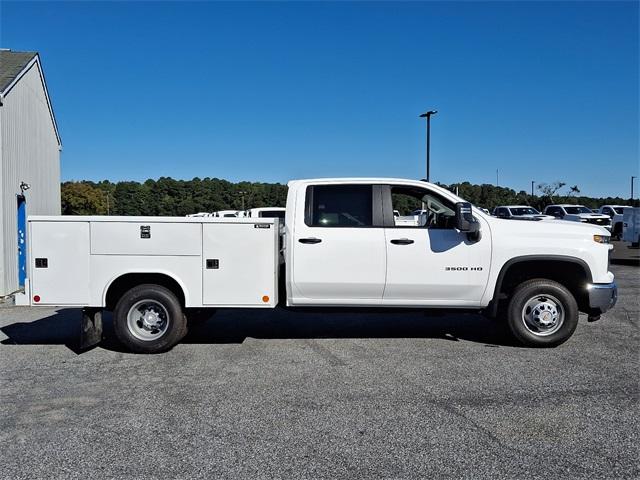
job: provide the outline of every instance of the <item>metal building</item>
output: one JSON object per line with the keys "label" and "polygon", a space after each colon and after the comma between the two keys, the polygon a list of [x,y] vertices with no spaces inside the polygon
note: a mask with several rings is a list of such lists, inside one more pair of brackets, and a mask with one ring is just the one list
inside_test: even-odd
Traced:
{"label": "metal building", "polygon": [[0,253],[0,297],[18,291],[24,285],[26,261],[25,243],[26,239],[26,215],[60,215],[60,157],[61,143],[38,52],[15,52],[8,50],[0,50]]}

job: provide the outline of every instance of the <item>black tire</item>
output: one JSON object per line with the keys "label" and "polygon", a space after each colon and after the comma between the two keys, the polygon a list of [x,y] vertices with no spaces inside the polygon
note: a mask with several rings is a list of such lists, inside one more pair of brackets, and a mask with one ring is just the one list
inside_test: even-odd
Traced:
{"label": "black tire", "polygon": [[[544,279],[533,279],[523,283],[516,288],[510,299],[507,311],[507,322],[515,338],[525,346],[536,347],[555,347],[567,341],[572,335],[577,327],[579,310],[575,298],[567,288],[555,281]],[[527,322],[526,318],[530,319],[535,316],[536,311],[541,311],[529,306],[544,304],[543,308],[550,309],[550,313],[554,311],[549,305],[557,304],[556,312],[562,312],[562,321],[558,321],[551,326],[540,327],[536,333],[535,322]],[[554,316],[546,316],[545,321]]]}
{"label": "black tire", "polygon": [[[187,322],[180,303],[175,294],[165,287],[153,284],[144,284],[135,287],[126,292],[120,299],[115,308],[113,318],[115,332],[119,341],[132,352],[141,353],[156,353],[168,350],[177,344],[187,334]],[[134,325],[130,328],[129,317],[130,310],[134,319],[136,311],[131,309],[142,302],[147,302],[151,307],[160,311],[158,318],[162,317],[163,327],[149,332],[149,339],[140,338],[141,332],[144,334],[141,322],[137,322],[138,328]],[[142,303],[143,307],[147,304]]]}
{"label": "black tire", "polygon": [[621,240],[622,235],[623,231],[623,226],[621,222],[615,223],[612,229],[612,233],[611,238],[614,240]]}

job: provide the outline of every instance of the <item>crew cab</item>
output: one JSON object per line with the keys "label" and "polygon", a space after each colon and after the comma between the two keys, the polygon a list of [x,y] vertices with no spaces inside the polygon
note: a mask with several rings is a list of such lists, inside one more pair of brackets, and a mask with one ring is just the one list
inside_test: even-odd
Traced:
{"label": "crew cab", "polygon": [[611,218],[607,215],[595,212],[585,206],[580,205],[561,204],[557,205],[550,205],[545,208],[544,214],[564,220],[591,224],[606,228],[609,232],[611,229]]}
{"label": "crew cab", "polygon": [[611,220],[611,230],[613,238],[621,238],[623,231],[623,216],[625,208],[630,208],[632,207],[621,205],[603,205],[598,209],[598,213],[609,216]]}
{"label": "crew cab", "polygon": [[[514,222],[488,215],[442,187],[421,181],[375,178],[292,180],[288,185],[285,227],[281,234],[278,218],[146,217],[30,217],[28,223],[28,282],[17,304],[83,307],[81,345],[88,347],[102,339],[101,311],[112,310],[115,333],[123,345],[135,352],[156,352],[169,349],[184,337],[191,322],[210,315],[217,308],[272,308],[280,303],[289,307],[384,307],[471,311],[503,319],[522,345],[545,347],[560,345],[573,334],[581,311],[594,320],[616,304],[617,290],[613,274],[608,270],[609,232],[595,225],[566,222]],[[284,265],[279,264],[279,242],[283,241]]]}
{"label": "crew cab", "polygon": [[494,209],[493,215],[500,218],[509,218],[533,220],[538,219],[551,219],[556,217],[542,214],[539,211],[532,207],[524,205],[509,205],[507,206],[499,206]]}

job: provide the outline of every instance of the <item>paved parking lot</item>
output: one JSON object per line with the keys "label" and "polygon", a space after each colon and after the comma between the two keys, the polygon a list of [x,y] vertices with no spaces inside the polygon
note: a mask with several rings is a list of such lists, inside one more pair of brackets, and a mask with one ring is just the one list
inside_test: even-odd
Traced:
{"label": "paved parking lot", "polygon": [[589,325],[583,316],[575,336],[562,347],[545,351],[515,347],[499,325],[476,315],[430,317],[418,312],[303,313],[290,311],[221,311],[205,325],[192,331],[185,342],[166,354],[145,356],[123,353],[114,342],[81,354],[75,352],[79,313],[75,310],[0,308],[0,435],[2,448],[0,478],[376,478],[639,478],[639,364],[640,268],[614,265],[620,288],[619,306],[600,321]]}

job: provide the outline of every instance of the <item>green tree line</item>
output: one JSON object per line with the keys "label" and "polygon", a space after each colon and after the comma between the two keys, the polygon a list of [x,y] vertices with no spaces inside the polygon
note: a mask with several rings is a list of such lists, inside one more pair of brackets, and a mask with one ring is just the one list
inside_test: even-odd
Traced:
{"label": "green tree line", "polygon": [[210,212],[227,209],[243,209],[270,206],[284,206],[286,201],[287,187],[281,184],[246,182],[234,183],[215,178],[195,178],[191,180],[176,180],[165,176],[155,180],[149,179],[142,183],[133,181],[111,182],[71,181],[62,183],[61,188],[62,213],[66,215],[138,215],[161,216],[180,216],[200,212]]}
{"label": "green tree line", "polygon": [[[227,209],[239,210],[251,208],[270,206],[285,206],[287,190],[286,185],[275,183],[242,182],[234,183],[218,178],[195,178],[191,180],[178,180],[166,177],[162,177],[156,180],[150,179],[142,183],[133,181],[111,182],[106,180],[98,182],[86,181],[68,181],[61,184],[62,213],[66,215],[125,215],[180,216],[200,212],[210,212]],[[490,209],[500,205],[517,204],[529,205],[541,210],[550,203],[562,203],[581,204],[594,209],[605,204],[632,204],[631,200],[618,197],[597,198],[581,196],[577,185],[564,190],[565,184],[561,182],[540,185],[535,195],[525,192],[488,184],[478,185],[465,182],[458,184],[440,185],[454,192],[458,191],[459,196],[478,206]],[[632,203],[638,207],[637,200]]]}

